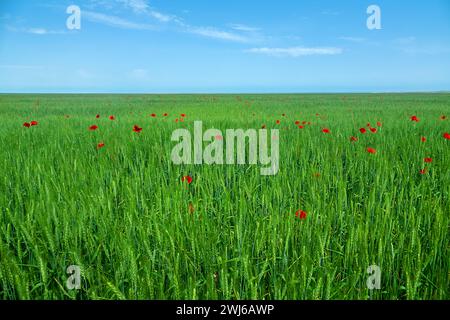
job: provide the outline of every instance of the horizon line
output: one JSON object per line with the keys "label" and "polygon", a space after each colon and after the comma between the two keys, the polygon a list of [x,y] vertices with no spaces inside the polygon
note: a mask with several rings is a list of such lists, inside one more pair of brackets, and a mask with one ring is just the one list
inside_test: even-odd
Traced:
{"label": "horizon line", "polygon": [[243,94],[268,95],[307,94],[394,94],[435,93],[450,93],[450,90],[435,90],[413,91],[415,90],[408,91],[403,91],[323,91],[287,92],[250,92],[252,91],[244,92],[80,92],[10,92],[0,92],[0,95],[29,95],[33,94],[52,95],[127,95],[228,95]]}

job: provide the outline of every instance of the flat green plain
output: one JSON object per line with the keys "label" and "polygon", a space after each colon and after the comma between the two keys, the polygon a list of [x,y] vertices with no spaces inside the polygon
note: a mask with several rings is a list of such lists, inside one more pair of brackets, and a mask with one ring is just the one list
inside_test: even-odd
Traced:
{"label": "flat green plain", "polygon": [[[450,131],[450,94],[411,94],[157,95],[0,95],[0,299],[7,299],[341,299],[449,299],[450,277],[449,233],[450,213],[450,140],[444,136]],[[173,165],[171,133],[179,127],[192,131],[195,120],[201,120],[205,129],[279,129],[280,169],[275,176],[260,176],[261,165]],[[66,285],[70,265],[80,266],[82,288],[72,290]],[[380,289],[369,289],[367,267],[377,265],[381,270]],[[132,132],[135,124],[143,129],[140,133]],[[182,181],[184,176],[190,176],[193,182]],[[24,127],[35,120],[37,125]],[[307,214],[300,218],[299,209]]]}

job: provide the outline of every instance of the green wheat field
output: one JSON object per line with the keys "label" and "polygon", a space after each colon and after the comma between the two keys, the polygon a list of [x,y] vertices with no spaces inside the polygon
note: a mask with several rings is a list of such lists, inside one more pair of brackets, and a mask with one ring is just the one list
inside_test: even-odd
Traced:
{"label": "green wheat field", "polygon": [[[0,178],[0,299],[362,299],[449,299],[450,277],[449,229],[450,217],[450,94],[439,94],[253,95],[0,95]],[[195,120],[202,120],[204,129],[279,129],[280,171],[274,176],[260,176],[260,165],[173,165],[170,153],[177,142],[171,142],[171,133],[178,128],[187,128],[192,133]],[[66,284],[70,264],[81,267],[81,289],[70,290]],[[377,264],[381,271],[380,289],[369,290],[367,267]],[[134,125],[142,128],[142,132],[133,132]]]}

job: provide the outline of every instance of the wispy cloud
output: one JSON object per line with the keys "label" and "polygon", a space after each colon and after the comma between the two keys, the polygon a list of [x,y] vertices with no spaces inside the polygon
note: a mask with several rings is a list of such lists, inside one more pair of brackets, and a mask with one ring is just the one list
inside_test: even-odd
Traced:
{"label": "wispy cloud", "polygon": [[110,26],[117,27],[125,29],[148,30],[153,30],[157,29],[154,25],[146,24],[136,23],[119,17],[91,11],[83,11],[81,16],[89,21],[100,23]]}
{"label": "wispy cloud", "polygon": [[144,14],[156,19],[161,22],[168,22],[173,20],[176,19],[176,16],[165,14],[158,11],[152,8],[148,3],[148,1],[144,0],[115,0],[118,2],[122,4],[126,7],[133,10],[135,13]]}
{"label": "wispy cloud", "polygon": [[253,27],[242,24],[229,24],[229,27],[234,30],[238,31],[249,32],[256,32],[260,31],[260,28]]}
{"label": "wispy cloud", "polygon": [[66,31],[58,30],[49,30],[45,28],[28,28],[30,29],[25,29],[26,32],[33,34],[41,35],[52,34],[64,34],[65,32]]}
{"label": "wispy cloud", "polygon": [[231,32],[221,30],[211,27],[200,27],[190,26],[184,25],[185,29],[184,31],[190,33],[206,37],[211,38],[229,41],[240,42],[244,43],[249,42],[249,38],[243,35]]}
{"label": "wispy cloud", "polygon": [[141,13],[147,11],[149,8],[147,1],[143,0],[117,0],[117,2],[121,3],[127,7],[131,8],[132,9],[137,12]]}
{"label": "wispy cloud", "polygon": [[366,41],[366,39],[361,37],[353,37],[343,36],[338,38],[340,40],[341,40],[357,43],[361,43]]}
{"label": "wispy cloud", "polygon": [[442,43],[423,43],[413,36],[406,36],[408,37],[403,37],[392,40],[393,44],[396,49],[406,54],[411,55],[431,55],[450,54],[450,47]]}
{"label": "wispy cloud", "polygon": [[7,25],[9,26],[6,26],[6,29],[13,32],[17,32],[33,34],[38,35],[60,34],[64,34],[67,32],[63,30],[49,30],[45,28],[38,27],[24,28],[19,28],[12,26]]}
{"label": "wispy cloud", "polygon": [[341,14],[342,13],[338,11],[328,10],[324,10],[326,11],[322,11],[321,14],[326,15],[337,16]]}
{"label": "wispy cloud", "polygon": [[425,46],[412,46],[401,48],[400,50],[407,54],[412,55],[439,55],[443,54],[447,55],[450,54],[450,47],[448,46],[436,45],[427,45]]}
{"label": "wispy cloud", "polygon": [[316,55],[337,55],[342,53],[344,51],[340,48],[328,47],[300,47],[278,48],[270,48],[265,47],[261,48],[254,48],[246,50],[245,51],[250,53],[263,54],[271,56],[282,57],[296,57]]}
{"label": "wispy cloud", "polygon": [[[207,38],[234,42],[247,43],[262,38],[258,32],[258,28],[251,27],[241,24],[235,24],[229,25],[230,30],[223,30],[215,27],[207,26],[196,26],[186,23],[178,16],[170,14],[162,13],[151,7],[147,0],[115,0],[116,7],[118,4],[123,8],[130,10],[137,15],[150,17],[155,19],[159,22],[171,26],[175,31],[198,35]],[[152,30],[159,29],[154,25],[138,23],[116,16],[92,11],[83,11],[82,16],[90,21],[105,24],[110,26],[129,29],[146,30]],[[107,10],[112,10],[111,2],[104,2],[104,0],[91,0],[91,8],[97,8],[102,7]]]}

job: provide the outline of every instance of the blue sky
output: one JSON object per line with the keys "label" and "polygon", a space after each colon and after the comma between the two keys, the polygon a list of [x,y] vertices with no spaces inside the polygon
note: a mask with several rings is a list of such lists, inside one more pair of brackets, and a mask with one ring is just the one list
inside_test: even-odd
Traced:
{"label": "blue sky", "polygon": [[[209,0],[184,1],[180,0],[56,0],[52,1],[18,0],[0,0],[0,92],[128,92],[132,93],[237,92],[340,92],[423,91],[450,90],[450,2],[446,0],[415,1],[397,0],[296,1],[242,0],[213,1]],[[369,30],[366,25],[368,5],[377,4],[381,10],[381,30]],[[66,8],[72,4],[81,7],[81,30],[68,30]]]}

